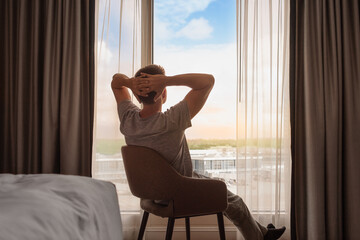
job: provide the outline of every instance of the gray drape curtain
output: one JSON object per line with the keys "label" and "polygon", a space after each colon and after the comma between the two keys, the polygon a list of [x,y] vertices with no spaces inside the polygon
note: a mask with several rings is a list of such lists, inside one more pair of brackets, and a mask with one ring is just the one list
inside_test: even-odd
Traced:
{"label": "gray drape curtain", "polygon": [[94,44],[95,0],[84,0],[80,1],[66,0],[6,0],[0,2],[0,131],[0,173],[58,173],[91,176],[94,87]]}
{"label": "gray drape curtain", "polygon": [[358,0],[296,0],[292,0],[291,7],[291,67],[290,71],[291,91],[292,157],[293,162],[292,177],[292,239],[359,239],[360,199],[360,49],[360,9]]}

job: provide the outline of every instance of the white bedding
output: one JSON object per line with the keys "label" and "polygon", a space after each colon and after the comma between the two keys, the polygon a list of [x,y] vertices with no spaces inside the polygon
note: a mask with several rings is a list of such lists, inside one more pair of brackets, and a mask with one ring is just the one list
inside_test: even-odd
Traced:
{"label": "white bedding", "polygon": [[9,240],[23,240],[27,239],[42,240],[56,239],[63,240],[69,239],[100,240],[117,240],[122,239],[122,231],[120,215],[115,186],[111,183],[85,177],[51,174],[23,175],[0,174],[0,239]]}

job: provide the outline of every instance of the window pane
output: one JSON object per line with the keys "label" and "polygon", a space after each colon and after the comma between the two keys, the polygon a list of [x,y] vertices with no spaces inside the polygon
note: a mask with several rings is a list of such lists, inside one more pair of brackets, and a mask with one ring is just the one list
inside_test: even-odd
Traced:
{"label": "window pane", "polygon": [[[154,11],[154,63],[164,66],[167,75],[172,75],[192,72],[213,74],[215,78],[215,85],[203,109],[192,121],[193,126],[186,131],[188,141],[193,162],[194,169],[203,174],[214,177],[225,179],[229,188],[236,193],[236,170],[235,166],[236,156],[236,81],[236,4],[236,0],[209,1],[177,1],[155,0]],[[183,99],[189,90],[185,87],[168,87],[168,98],[162,110],[165,110]]]}

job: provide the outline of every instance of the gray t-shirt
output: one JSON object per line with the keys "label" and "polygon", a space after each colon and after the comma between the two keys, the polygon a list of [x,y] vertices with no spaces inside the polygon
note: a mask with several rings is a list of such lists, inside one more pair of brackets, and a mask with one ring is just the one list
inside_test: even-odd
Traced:
{"label": "gray t-shirt", "polygon": [[120,122],[120,131],[125,136],[125,140],[127,145],[145,146],[155,150],[168,160],[171,165],[182,175],[190,177],[192,176],[192,168],[191,157],[184,132],[186,128],[191,127],[191,121],[188,107],[186,101],[182,101],[172,107],[163,113],[161,112],[153,115],[147,118],[141,118],[139,114],[140,109],[129,100],[125,100],[118,104],[118,111]]}

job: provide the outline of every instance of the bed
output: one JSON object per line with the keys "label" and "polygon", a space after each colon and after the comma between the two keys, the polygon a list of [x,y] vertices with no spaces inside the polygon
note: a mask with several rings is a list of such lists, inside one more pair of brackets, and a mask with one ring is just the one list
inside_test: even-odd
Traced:
{"label": "bed", "polygon": [[51,239],[64,239],[109,240],[122,239],[122,228],[119,207],[115,187],[112,183],[85,177],[65,175],[49,174],[20,175],[4,174],[0,174],[0,239],[9,240],[32,239],[36,240]]}

